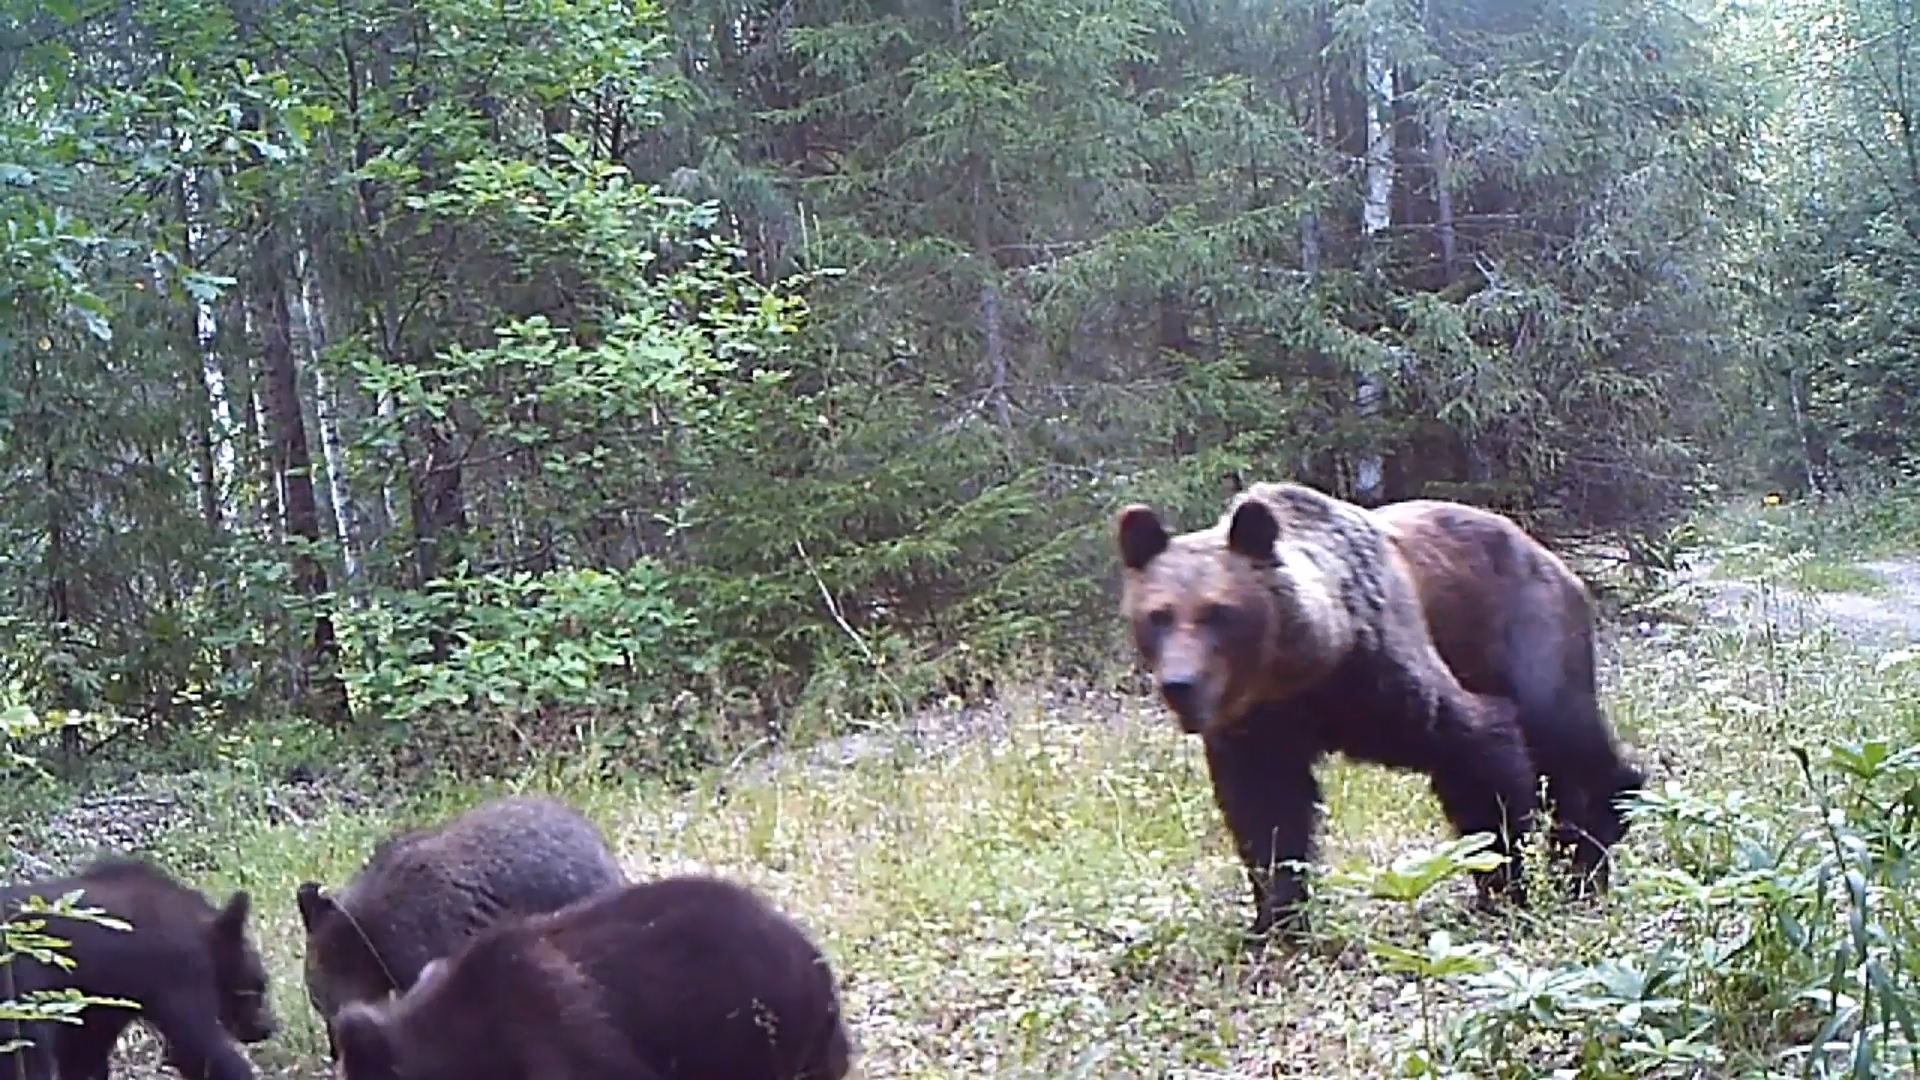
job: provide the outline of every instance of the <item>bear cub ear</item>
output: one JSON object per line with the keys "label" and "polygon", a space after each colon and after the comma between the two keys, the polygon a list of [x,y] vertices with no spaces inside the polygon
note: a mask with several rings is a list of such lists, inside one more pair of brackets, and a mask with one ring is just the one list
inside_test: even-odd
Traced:
{"label": "bear cub ear", "polygon": [[1170,536],[1151,507],[1140,504],[1131,504],[1121,511],[1116,520],[1116,535],[1123,565],[1129,570],[1140,571],[1169,546]]}
{"label": "bear cub ear", "polygon": [[1251,559],[1270,561],[1274,558],[1273,548],[1279,537],[1279,524],[1270,507],[1263,502],[1250,498],[1244,500],[1235,508],[1229,525],[1228,548],[1235,553]]}
{"label": "bear cub ear", "polygon": [[296,889],[296,903],[304,928],[311,933],[320,921],[335,910],[335,904],[331,899],[322,894],[320,884],[309,881],[300,883]]}
{"label": "bear cub ear", "polygon": [[393,1048],[380,1016],[366,1002],[353,1002],[343,1007],[332,1021],[331,1034],[342,1076],[358,1079],[377,1080],[395,1075]]}
{"label": "bear cub ear", "polygon": [[217,933],[230,938],[244,937],[246,925],[250,914],[250,894],[242,889],[232,894],[227,902],[217,914],[214,924]]}

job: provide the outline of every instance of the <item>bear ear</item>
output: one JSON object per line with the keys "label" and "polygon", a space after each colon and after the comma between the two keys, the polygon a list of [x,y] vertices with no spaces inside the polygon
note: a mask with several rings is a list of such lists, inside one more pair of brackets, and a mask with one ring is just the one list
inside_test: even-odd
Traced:
{"label": "bear ear", "polygon": [[340,1075],[348,1080],[380,1080],[393,1076],[395,1063],[393,1049],[388,1033],[374,1008],[363,1002],[354,1002],[343,1007],[333,1019],[330,1030],[340,1069]]}
{"label": "bear ear", "polygon": [[448,967],[448,957],[442,956],[429,961],[420,971],[415,980],[414,988],[418,989],[428,987],[433,983],[444,977]]}
{"label": "bear ear", "polygon": [[1251,498],[1242,500],[1233,512],[1228,530],[1228,546],[1231,551],[1244,557],[1266,561],[1273,560],[1273,548],[1279,536],[1279,524],[1270,507],[1264,502]]}
{"label": "bear ear", "polygon": [[1168,547],[1170,536],[1151,507],[1140,504],[1132,504],[1123,509],[1116,519],[1116,536],[1123,565],[1130,570],[1141,570]]}
{"label": "bear ear", "polygon": [[304,928],[309,932],[314,931],[319,923],[337,909],[333,900],[322,893],[320,884],[309,881],[300,883],[296,889],[296,903]]}
{"label": "bear ear", "polygon": [[216,934],[229,937],[239,937],[244,935],[246,923],[250,913],[250,894],[244,890],[234,892],[215,918],[214,927]]}

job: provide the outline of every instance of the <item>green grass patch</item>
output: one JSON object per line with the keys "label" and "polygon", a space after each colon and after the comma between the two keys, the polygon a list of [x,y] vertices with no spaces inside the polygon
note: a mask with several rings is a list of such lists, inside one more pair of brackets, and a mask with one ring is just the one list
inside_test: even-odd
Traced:
{"label": "green grass patch", "polygon": [[1850,562],[1817,556],[1785,560],[1772,551],[1751,546],[1728,554],[1716,563],[1712,576],[1721,580],[1750,580],[1763,575],[1770,576],[1775,584],[1808,592],[1867,595],[1878,595],[1888,592],[1888,584],[1883,577],[1869,568]]}
{"label": "green grass patch", "polygon": [[1852,495],[1771,503],[1760,493],[1747,493],[1723,501],[1694,516],[1686,527],[1708,548],[1721,549],[1759,543],[1781,551],[1807,549],[1833,560],[1861,560],[1911,553],[1916,535],[1920,535],[1920,485],[1905,484],[1886,490],[1874,490]]}
{"label": "green grass patch", "polygon": [[[1360,885],[1320,887],[1322,939],[1313,950],[1244,956],[1237,939],[1251,914],[1247,890],[1212,801],[1197,741],[1179,735],[1149,699],[1014,692],[991,710],[998,720],[922,751],[870,754],[850,765],[790,761],[706,772],[692,787],[625,779],[616,771],[543,760],[520,783],[570,799],[607,829],[634,876],[713,869],[756,884],[813,930],[840,973],[868,1077],[1381,1077],[1430,1059],[1437,1075],[1542,1076],[1586,1062],[1566,1076],[1799,1075],[1797,1048],[1831,1036],[1846,1054],[1866,1030],[1883,1076],[1912,1067],[1895,1034],[1871,1030],[1888,1002],[1920,1005],[1893,951],[1920,947],[1901,792],[1920,783],[1920,663],[1854,650],[1821,633],[1784,637],[1732,626],[1622,644],[1603,675],[1609,711],[1653,775],[1653,804],[1621,850],[1615,893],[1580,903],[1545,897],[1529,912],[1473,913],[1462,876],[1406,901],[1370,897]],[[211,892],[251,888],[286,1033],[251,1053],[266,1077],[322,1077],[325,1041],[303,997],[295,884],[346,880],[386,832],[442,817],[516,784],[429,784],[367,804],[319,802],[291,810],[273,787],[238,765],[197,788],[197,812],[160,843],[161,855]],[[1421,778],[1336,764],[1322,770],[1327,806],[1323,863],[1362,876],[1446,840],[1444,825]],[[1853,929],[1884,985],[1867,992],[1858,979]],[[158,1061],[145,1045],[128,1057]]]}

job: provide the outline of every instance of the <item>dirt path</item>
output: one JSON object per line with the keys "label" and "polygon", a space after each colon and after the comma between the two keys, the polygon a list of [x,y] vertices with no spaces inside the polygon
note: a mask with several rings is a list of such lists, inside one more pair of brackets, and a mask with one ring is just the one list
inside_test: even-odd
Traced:
{"label": "dirt path", "polygon": [[1881,579],[1881,588],[1869,593],[1810,591],[1781,583],[1768,587],[1749,581],[1712,577],[1716,563],[1711,558],[1689,569],[1682,582],[1701,604],[1708,618],[1737,625],[1768,619],[1779,631],[1795,633],[1829,626],[1840,636],[1862,647],[1889,648],[1920,644],[1920,555],[1858,562],[1856,566]]}

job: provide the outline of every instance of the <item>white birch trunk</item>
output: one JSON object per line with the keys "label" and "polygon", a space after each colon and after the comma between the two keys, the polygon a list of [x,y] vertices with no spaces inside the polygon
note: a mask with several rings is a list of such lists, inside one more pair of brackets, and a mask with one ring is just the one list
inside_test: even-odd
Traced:
{"label": "white birch trunk", "polygon": [[[1392,136],[1393,72],[1377,35],[1369,38],[1365,58],[1368,93],[1367,123],[1366,192],[1362,220],[1362,236],[1370,239],[1391,223],[1394,156]],[[1383,482],[1383,456],[1372,448],[1355,463],[1354,487],[1356,497],[1364,501],[1379,498]],[[1356,381],[1356,407],[1363,420],[1371,420],[1379,414],[1382,388],[1377,378],[1363,374]]]}
{"label": "white birch trunk", "polygon": [[[201,364],[201,375],[208,397],[213,436],[214,490],[218,495],[222,516],[229,521],[238,519],[237,507],[233,505],[235,460],[234,440],[239,429],[215,347],[219,322],[212,304],[200,298],[193,298],[195,328]],[[188,249],[194,253],[206,250],[207,238],[201,215],[202,206],[196,175],[189,174],[182,185],[187,208]]]}
{"label": "white birch trunk", "polygon": [[[265,468],[268,489],[260,507],[258,520],[265,533],[277,543],[285,541],[284,510],[286,503],[285,478],[277,469]],[[257,376],[248,390],[246,424],[260,462],[273,461],[271,434],[266,418],[266,403],[262,398]],[[241,318],[244,340],[255,342],[259,341],[257,321],[250,301],[241,305]]]}
{"label": "white birch trunk", "polygon": [[[392,529],[395,523],[401,520],[398,503],[394,487],[390,479],[382,481],[382,508],[384,512],[384,521],[380,526],[381,530]],[[382,392],[378,398],[376,405],[377,412],[384,422],[391,426],[395,423],[396,411],[391,394]],[[377,532],[375,536],[384,535],[384,532]]]}
{"label": "white birch trunk", "polygon": [[326,470],[328,502],[333,512],[336,539],[341,546],[349,603],[356,605],[357,587],[362,577],[358,545],[360,532],[346,464],[333,385],[320,361],[325,345],[325,319],[307,247],[302,243],[295,252],[295,271],[298,283],[294,298],[295,326],[303,359],[313,378],[316,421]]}

